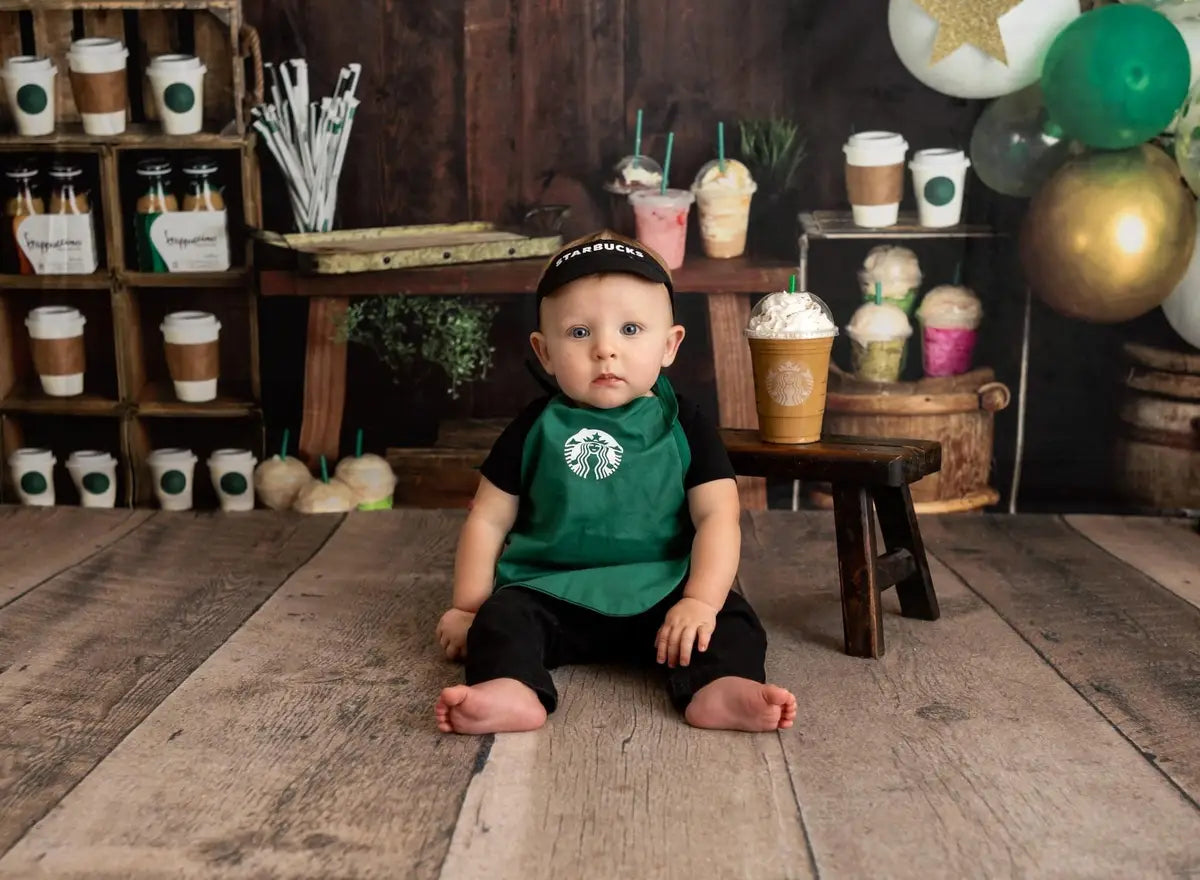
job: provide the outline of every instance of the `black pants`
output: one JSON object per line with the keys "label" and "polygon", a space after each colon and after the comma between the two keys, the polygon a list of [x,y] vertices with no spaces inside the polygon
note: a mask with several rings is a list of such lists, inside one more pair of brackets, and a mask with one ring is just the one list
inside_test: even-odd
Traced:
{"label": "black pants", "polygon": [[[657,666],[655,638],[668,610],[682,597],[682,586],[648,611],[624,618],[605,615],[533,590],[513,586],[497,590],[483,603],[467,635],[466,684],[472,685],[500,678],[514,678],[534,690],[549,713],[557,707],[557,693],[548,670],[567,664],[623,662],[645,667]],[[753,609],[741,595],[731,591],[717,618],[716,627],[705,653],[693,648],[689,665],[670,668],[663,664],[669,696],[680,713],[685,710],[693,695],[708,683],[729,675],[765,683],[766,634]]]}

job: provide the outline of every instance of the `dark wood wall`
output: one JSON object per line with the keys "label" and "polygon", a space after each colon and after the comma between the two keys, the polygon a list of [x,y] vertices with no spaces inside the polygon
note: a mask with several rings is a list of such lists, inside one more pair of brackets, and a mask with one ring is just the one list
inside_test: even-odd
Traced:
{"label": "dark wood wall", "polygon": [[[341,64],[362,62],[361,100],[339,195],[341,227],[515,217],[532,203],[569,203],[568,236],[592,230],[604,221],[601,185],[605,169],[631,149],[637,109],[644,109],[644,150],[661,157],[667,131],[676,133],[671,183],[683,186],[714,153],[716,122],[723,119],[734,150],[737,119],[779,113],[797,120],[808,135],[810,154],[802,169],[802,203],[809,208],[846,207],[840,146],[853,129],[884,128],[903,132],[913,148],[966,144],[983,104],[935,94],[908,74],[891,49],[883,0],[266,0],[246,0],[247,19],[261,30],[266,60],[307,57],[316,94],[327,94]],[[1116,328],[1067,322],[1035,303],[1033,360],[1022,497],[1032,505],[1084,507],[1108,499],[1121,340],[1171,341],[1160,311]],[[530,303],[507,303],[495,330],[496,366],[491,376],[450,401],[439,376],[421,368],[398,384],[367,353],[352,345],[345,436],[363,425],[373,447],[430,442],[442,417],[512,415],[536,389],[523,367],[532,312]],[[1017,391],[1023,290],[1011,240],[984,243],[932,242],[917,247],[929,284],[949,281],[961,261],[964,280],[983,295],[987,318],[978,358]],[[273,432],[299,419],[303,329],[302,302],[264,302],[264,393]],[[814,244],[810,284],[846,322],[856,304],[854,272],[872,243]],[[685,300],[680,311],[690,335],[672,377],[681,390],[714,405],[702,303]],[[992,195],[975,179],[968,184],[968,217],[1014,231],[1024,204]],[[1012,471],[1016,406],[998,415],[994,485],[1006,492]],[[287,222],[283,197],[271,199],[272,179],[267,161],[268,215],[277,225]],[[908,371],[920,374],[916,348]],[[834,357],[847,364],[843,340]]]}

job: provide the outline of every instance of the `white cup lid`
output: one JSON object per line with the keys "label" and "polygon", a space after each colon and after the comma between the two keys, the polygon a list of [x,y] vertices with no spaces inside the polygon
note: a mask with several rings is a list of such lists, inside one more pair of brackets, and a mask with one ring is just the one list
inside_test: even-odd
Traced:
{"label": "white cup lid", "polygon": [[13,71],[18,68],[23,71],[46,71],[55,69],[52,61],[49,57],[28,55],[19,55],[8,58],[3,66],[6,71]]}
{"label": "white cup lid", "polygon": [[70,45],[69,52],[74,53],[119,53],[125,48],[121,40],[108,37],[90,37],[77,40]]}
{"label": "white cup lid", "polygon": [[963,150],[951,148],[934,148],[917,151],[913,154],[910,165],[915,166],[957,168],[971,163]]}
{"label": "white cup lid", "polygon": [[251,450],[227,448],[213,451],[208,460],[208,464],[212,465],[218,463],[227,464],[233,466],[240,464],[253,464],[255,459]]}
{"label": "white cup lid", "polygon": [[165,315],[163,322],[159,329],[164,330],[169,327],[173,329],[194,328],[198,329],[209,328],[218,329],[222,326],[214,314],[201,311],[179,311]]}
{"label": "white cup lid", "polygon": [[41,466],[51,466],[56,462],[51,450],[43,448],[26,447],[15,450],[9,458],[9,463],[14,466],[21,465],[36,467]]}
{"label": "white cup lid", "polygon": [[867,149],[902,148],[907,149],[908,145],[902,135],[898,133],[883,131],[866,131],[852,134],[847,142],[846,147],[853,147],[857,149]]}
{"label": "white cup lid", "polygon": [[166,466],[174,464],[182,464],[193,463],[198,459],[190,449],[180,448],[162,448],[152,451],[148,458],[148,463]]}
{"label": "white cup lid", "polygon": [[78,450],[71,453],[66,463],[66,467],[74,469],[93,468],[102,468],[115,465],[116,461],[115,457],[109,453],[95,450]]}

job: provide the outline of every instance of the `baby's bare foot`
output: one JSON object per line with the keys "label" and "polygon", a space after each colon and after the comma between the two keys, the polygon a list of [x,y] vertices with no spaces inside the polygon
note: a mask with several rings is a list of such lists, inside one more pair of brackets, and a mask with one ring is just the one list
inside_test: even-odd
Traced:
{"label": "baby's bare foot", "polygon": [[460,685],[446,688],[442,691],[435,708],[438,729],[445,733],[477,734],[536,730],[545,723],[547,716],[545,709],[534,691],[515,679],[504,678],[489,681],[473,686]]}
{"label": "baby's bare foot", "polygon": [[685,712],[685,718],[689,724],[702,728],[750,731],[767,731],[792,727],[796,714],[796,699],[789,691],[775,685],[759,683],[749,679],[727,676],[715,680],[702,688],[694,695]]}

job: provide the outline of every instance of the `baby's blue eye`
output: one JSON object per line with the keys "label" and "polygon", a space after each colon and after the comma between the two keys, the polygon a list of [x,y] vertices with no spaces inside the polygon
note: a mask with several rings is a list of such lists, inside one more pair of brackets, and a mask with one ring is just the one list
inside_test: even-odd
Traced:
{"label": "baby's blue eye", "polygon": [[576,326],[568,329],[568,334],[573,338],[580,339],[585,338],[590,335],[586,327]]}
{"label": "baby's blue eye", "polygon": [[633,323],[627,323],[622,326],[622,335],[631,336],[636,335],[640,330],[639,326]]}

